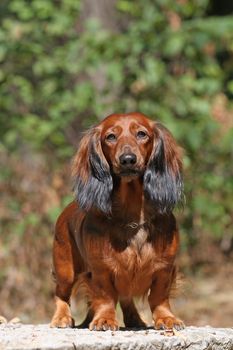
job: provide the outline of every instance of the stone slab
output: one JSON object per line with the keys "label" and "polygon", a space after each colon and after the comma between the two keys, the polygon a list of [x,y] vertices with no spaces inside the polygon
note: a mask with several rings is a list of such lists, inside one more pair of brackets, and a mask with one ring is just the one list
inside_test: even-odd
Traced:
{"label": "stone slab", "polygon": [[167,350],[173,349],[178,350],[182,349],[195,350],[233,350],[233,328],[213,328],[208,326],[204,327],[188,327],[181,331],[173,333],[173,332],[158,331],[153,329],[135,330],[120,330],[115,332],[109,331],[102,332],[90,331],[87,329],[58,329],[50,328],[49,325],[33,325],[11,324],[2,324],[0,327],[0,350],[34,350],[38,349],[45,350],[82,350],[86,349],[95,350]]}

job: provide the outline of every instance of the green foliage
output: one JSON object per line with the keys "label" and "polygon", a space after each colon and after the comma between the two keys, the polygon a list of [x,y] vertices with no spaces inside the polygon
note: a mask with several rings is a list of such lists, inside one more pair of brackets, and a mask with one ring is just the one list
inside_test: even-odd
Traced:
{"label": "green foliage", "polygon": [[[208,16],[208,10],[211,3],[207,0],[174,1],[170,0],[148,0],[142,1],[117,0],[117,12],[119,23],[117,31],[108,30],[96,19],[90,18],[82,19],[81,1],[65,0],[13,0],[1,2],[0,35],[0,107],[1,111],[0,146],[1,153],[9,150],[17,157],[25,146],[33,151],[42,152],[52,168],[67,161],[74,154],[73,146],[79,138],[79,132],[105,116],[106,112],[121,112],[138,110],[165,124],[173,133],[185,150],[185,170],[187,203],[184,210],[183,230],[189,234],[208,234],[220,239],[224,233],[230,235],[233,187],[232,180],[232,160],[233,156],[232,137],[233,56],[233,16],[213,17]],[[31,225],[36,225],[36,217],[28,217]],[[57,209],[52,209],[48,216],[53,219]],[[5,169],[2,178],[8,175]],[[220,106],[220,112],[214,112]],[[226,103],[220,103],[225,98]]]}

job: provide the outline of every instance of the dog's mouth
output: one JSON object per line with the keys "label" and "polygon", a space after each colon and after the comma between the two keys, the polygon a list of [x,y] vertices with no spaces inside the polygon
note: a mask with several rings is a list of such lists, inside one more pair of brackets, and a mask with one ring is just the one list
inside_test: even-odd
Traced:
{"label": "dog's mouth", "polygon": [[118,175],[121,177],[139,177],[142,173],[143,172],[137,169],[124,169],[120,170],[120,171]]}
{"label": "dog's mouth", "polygon": [[118,165],[113,165],[111,171],[112,169],[112,173],[118,177],[123,178],[134,178],[141,177],[143,174],[145,169],[144,168],[144,167],[139,165],[139,164],[136,166],[127,166],[129,167],[120,166],[117,164]]}

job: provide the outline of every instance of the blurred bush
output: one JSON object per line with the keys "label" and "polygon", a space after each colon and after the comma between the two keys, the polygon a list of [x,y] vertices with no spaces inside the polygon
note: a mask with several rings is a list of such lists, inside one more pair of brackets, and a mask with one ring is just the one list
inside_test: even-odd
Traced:
{"label": "blurred bush", "polygon": [[1,297],[10,300],[4,310],[7,315],[23,306],[17,304],[19,299],[26,300],[23,305],[27,313],[41,303],[40,311],[27,317],[31,320],[44,318],[48,313],[46,301],[51,297],[51,284],[47,283],[51,260],[52,228],[58,213],[70,199],[69,163],[79,139],[81,131],[112,112],[140,111],[163,123],[168,127],[185,150],[185,177],[186,205],[180,215],[183,251],[187,252],[185,264],[196,267],[198,263],[208,262],[214,258],[210,246],[216,247],[228,256],[232,253],[233,138],[233,17],[229,3],[223,3],[224,11],[219,11],[216,1],[200,0],[147,0],[143,1],[115,0],[92,2],[88,0],[81,1],[65,0],[3,0],[0,4],[0,142],[1,190],[2,204],[0,208],[1,225],[0,230],[1,260],[0,283],[3,287],[0,293]]}

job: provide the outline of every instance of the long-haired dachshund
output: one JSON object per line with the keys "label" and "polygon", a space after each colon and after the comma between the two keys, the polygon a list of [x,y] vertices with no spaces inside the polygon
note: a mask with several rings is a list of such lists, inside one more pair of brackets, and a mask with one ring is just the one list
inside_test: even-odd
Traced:
{"label": "long-haired dachshund", "polygon": [[183,322],[172,314],[169,302],[172,287],[176,279],[175,259],[179,242],[179,236],[175,218],[172,213],[173,208],[182,199],[182,172],[181,151],[169,131],[160,124],[151,120],[141,113],[131,113],[129,114],[112,114],[87,132],[82,138],[76,155],[74,159],[72,172],[75,180],[75,187],[76,200],[67,206],[58,219],[56,226],[53,253],[56,282],[56,310],[51,323],[52,327],[73,327],[74,323],[70,309],[70,299],[73,291],[83,287],[88,298],[89,311],[83,325],[89,325],[89,330],[118,330],[115,308],[118,300],[122,308],[125,327],[141,327],[146,325],[141,319],[134,304],[133,298],[137,296],[147,297],[156,328],[184,328]]}

